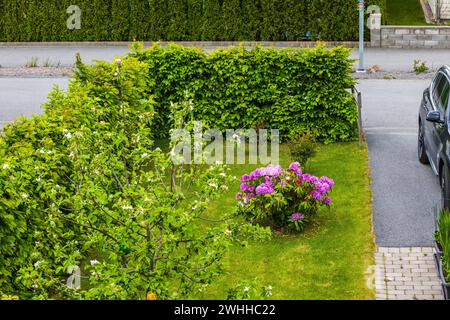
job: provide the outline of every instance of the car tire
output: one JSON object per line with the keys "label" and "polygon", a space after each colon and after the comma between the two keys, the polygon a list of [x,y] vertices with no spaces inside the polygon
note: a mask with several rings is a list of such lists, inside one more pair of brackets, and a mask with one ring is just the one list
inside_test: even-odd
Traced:
{"label": "car tire", "polygon": [[429,160],[427,154],[426,154],[424,134],[423,129],[421,124],[419,124],[418,143],[418,155],[419,161],[423,164],[429,164]]}
{"label": "car tire", "polygon": [[441,198],[442,208],[450,210],[450,181],[449,170],[448,168],[445,164],[442,169],[441,176]]}

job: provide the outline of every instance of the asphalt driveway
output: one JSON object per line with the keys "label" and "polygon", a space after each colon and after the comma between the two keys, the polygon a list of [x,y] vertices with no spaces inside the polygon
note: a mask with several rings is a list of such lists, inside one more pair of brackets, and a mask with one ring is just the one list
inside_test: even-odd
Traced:
{"label": "asphalt driveway", "polygon": [[417,146],[418,112],[423,91],[429,84],[430,80],[361,80],[359,86],[363,93],[363,120],[366,132],[368,145],[372,180],[373,202],[373,218],[377,245],[382,246],[432,246],[434,227],[434,214],[432,209],[440,199],[440,190],[438,180],[429,166],[425,166],[419,163],[417,157]]}

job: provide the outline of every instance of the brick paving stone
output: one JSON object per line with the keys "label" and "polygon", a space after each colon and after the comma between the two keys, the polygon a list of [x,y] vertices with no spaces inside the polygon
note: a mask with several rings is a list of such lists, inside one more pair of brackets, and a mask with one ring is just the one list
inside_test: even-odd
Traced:
{"label": "brick paving stone", "polygon": [[443,294],[441,285],[436,268],[433,255],[434,249],[431,247],[406,247],[402,248],[394,247],[379,247],[375,255],[376,270],[375,279],[376,300],[443,300]]}

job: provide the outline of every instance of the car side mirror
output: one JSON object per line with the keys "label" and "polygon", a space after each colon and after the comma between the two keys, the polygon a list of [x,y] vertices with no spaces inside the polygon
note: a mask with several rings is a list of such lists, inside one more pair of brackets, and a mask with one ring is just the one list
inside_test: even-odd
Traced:
{"label": "car side mirror", "polygon": [[444,122],[441,118],[441,113],[438,111],[431,111],[427,113],[426,120],[431,122],[438,123],[444,123]]}

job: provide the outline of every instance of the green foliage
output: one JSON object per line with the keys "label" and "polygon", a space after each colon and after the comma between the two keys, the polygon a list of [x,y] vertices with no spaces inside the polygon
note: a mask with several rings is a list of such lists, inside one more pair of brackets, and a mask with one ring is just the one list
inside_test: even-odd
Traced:
{"label": "green foliage", "polygon": [[429,71],[429,67],[427,66],[425,61],[418,60],[414,60],[413,67],[413,71],[418,75]]}
{"label": "green foliage", "polygon": [[309,159],[315,155],[317,151],[317,144],[315,138],[313,134],[309,132],[304,132],[306,133],[301,133],[294,136],[288,143],[289,149],[291,156],[291,161],[298,161],[304,167],[305,167]]}
{"label": "green foliage", "polygon": [[38,59],[37,57],[33,57],[26,63],[25,67],[29,68],[33,68],[38,67]]}
{"label": "green foliage", "polygon": [[170,120],[171,104],[180,101],[188,91],[194,103],[194,114],[196,119],[203,122],[205,127],[221,129],[257,128],[279,129],[283,138],[304,131],[315,131],[318,140],[327,142],[351,140],[357,134],[357,111],[353,98],[346,88],[351,87],[354,82],[349,73],[353,61],[349,58],[350,50],[340,47],[328,50],[321,46],[313,49],[280,49],[256,47],[249,50],[242,46],[216,50],[210,54],[198,49],[174,45],[166,47],[157,45],[145,50],[139,49],[129,55],[149,64],[148,90],[155,96],[157,114],[156,123],[161,137],[166,137],[172,125]]}
{"label": "green foliage", "polygon": [[[112,0],[79,0],[76,4],[82,9],[82,26],[80,30],[68,30],[65,23],[69,16],[65,11],[73,3],[68,0],[0,0],[0,41],[77,41],[102,40],[107,41],[158,40],[238,40],[303,40],[308,31],[313,39],[330,40],[358,40],[358,14],[356,1],[340,0],[329,1],[317,0],[152,0],[147,1],[133,0],[124,1]],[[368,0],[365,5],[379,5],[384,17],[386,12],[386,0]]]}
{"label": "green foliage", "polygon": [[228,289],[227,296],[227,300],[258,300],[269,299],[273,294],[273,289],[271,285],[263,286],[260,285],[260,281],[256,278],[251,281],[244,281],[237,284],[233,288]]}
{"label": "green foliage", "polygon": [[[45,106],[45,115],[29,119],[20,119],[5,128],[0,138],[0,284],[2,297],[16,296],[22,299],[144,299],[148,296],[160,299],[187,298],[205,288],[222,270],[222,258],[228,246],[244,236],[255,239],[269,237],[267,230],[239,223],[226,217],[216,223],[212,223],[206,232],[196,232],[210,203],[231,181],[224,166],[207,167],[190,165],[178,166],[173,163],[171,156],[154,147],[152,138],[153,134],[154,102],[148,91],[148,65],[133,58],[118,60],[113,63],[99,62],[94,66],[83,65],[78,57],[76,79],[71,83],[67,92],[57,89],[52,92]],[[81,288],[68,288],[65,281],[78,268],[82,276]]]}
{"label": "green foliage", "polygon": [[435,236],[436,240],[441,247],[442,251],[442,265],[444,274],[446,277],[447,281],[450,281],[450,212],[447,210],[443,210],[439,213],[438,224],[438,230]]}

